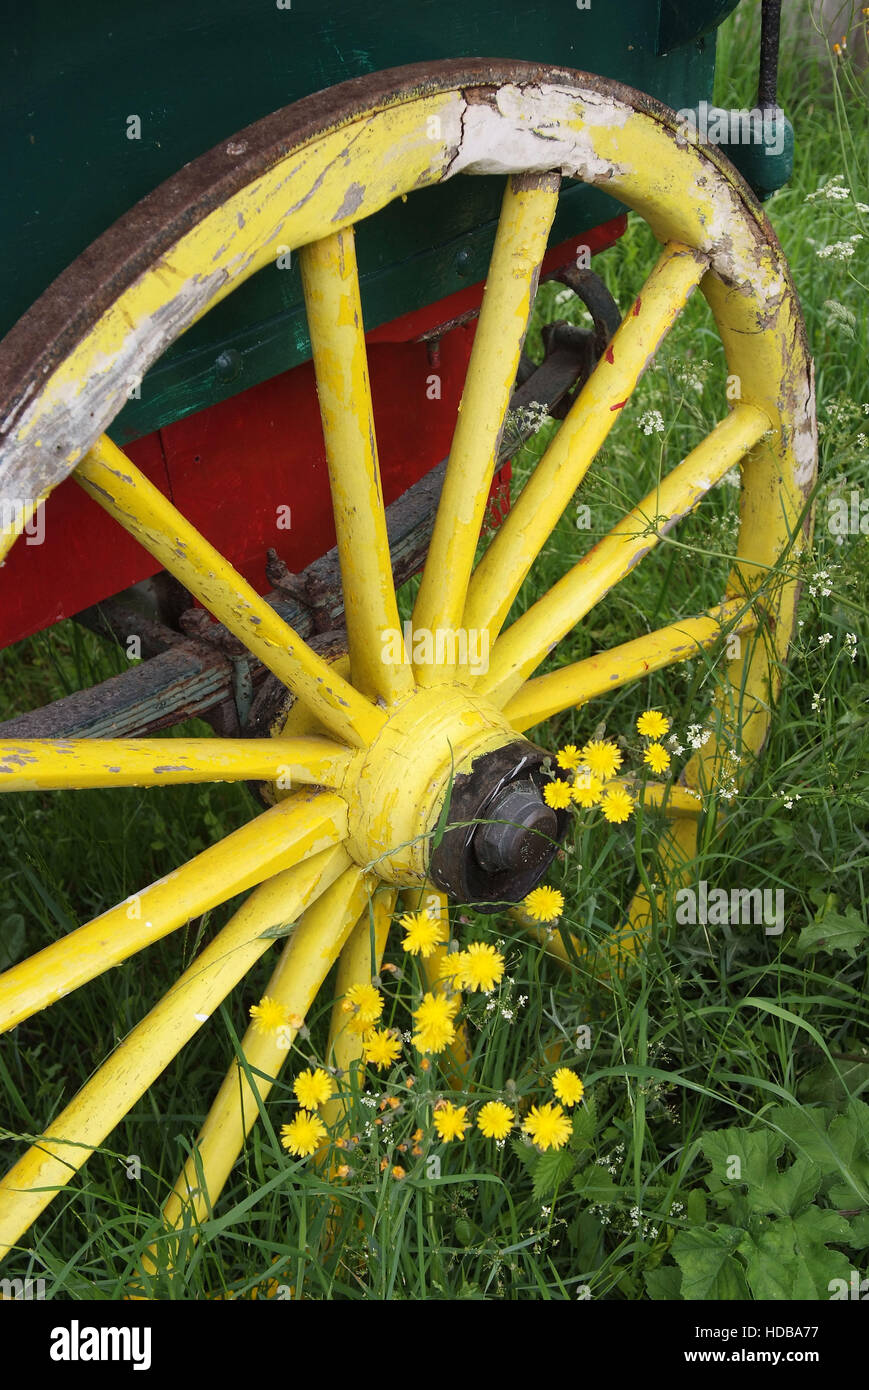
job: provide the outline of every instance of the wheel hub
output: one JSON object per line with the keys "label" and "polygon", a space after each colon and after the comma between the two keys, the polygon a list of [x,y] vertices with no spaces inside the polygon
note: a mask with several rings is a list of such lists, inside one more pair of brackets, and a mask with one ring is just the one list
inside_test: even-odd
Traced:
{"label": "wheel hub", "polygon": [[465,687],[448,683],[434,688],[419,688],[397,707],[374,742],[351,762],[342,790],[349,806],[349,850],[356,862],[393,884],[406,887],[432,881],[453,897],[487,911],[522,899],[546,871],[566,831],[567,815],[549,808],[541,793],[549,777],[542,770],[546,754],[514,733],[497,709]]}

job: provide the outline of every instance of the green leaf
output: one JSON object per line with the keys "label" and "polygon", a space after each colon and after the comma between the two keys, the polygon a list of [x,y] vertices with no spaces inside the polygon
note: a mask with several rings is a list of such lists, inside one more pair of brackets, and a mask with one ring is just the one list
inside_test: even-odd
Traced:
{"label": "green leaf", "polygon": [[534,1172],[534,1180],[533,1195],[535,1200],[539,1201],[560,1187],[569,1179],[574,1169],[574,1161],[571,1153],[560,1150],[549,1150],[539,1156]]}
{"label": "green leaf", "polygon": [[869,936],[869,928],[855,908],[849,907],[844,914],[833,910],[826,911],[819,915],[801,931],[796,946],[797,954],[801,956],[819,950],[830,953],[843,951],[851,960],[855,959],[858,951]]}
{"label": "green leaf", "polygon": [[644,1274],[645,1283],[650,1299],[657,1301],[675,1301],[681,1299],[682,1272],[676,1265],[666,1265],[652,1270],[647,1270]]}
{"label": "green leaf", "polygon": [[572,1128],[572,1136],[569,1142],[570,1147],[575,1153],[591,1146],[593,1141],[597,1122],[597,1112],[596,1103],[593,1097],[589,1096],[583,1103],[575,1107],[573,1115]]}
{"label": "green leaf", "polygon": [[783,1132],[792,1150],[798,1154],[802,1153],[825,1172],[837,1171],[834,1148],[827,1133],[832,1111],[818,1106],[805,1107],[777,1105],[765,1112],[765,1118],[774,1126]]}
{"label": "green leaf", "polygon": [[589,1165],[573,1178],[573,1188],[592,1205],[609,1205],[620,1199],[620,1188],[611,1174],[600,1164],[594,1163]]}
{"label": "green leaf", "polygon": [[850,1220],[850,1234],[848,1240],[849,1246],[855,1250],[869,1249],[869,1209],[863,1212]]}
{"label": "green leaf", "polygon": [[777,1175],[777,1161],[785,1149],[785,1139],[769,1129],[750,1131],[735,1126],[701,1135],[700,1141],[703,1152],[712,1167],[712,1173],[707,1179],[707,1185],[714,1194],[738,1184],[744,1184],[755,1190]]}
{"label": "green leaf", "polygon": [[2,934],[0,934],[0,970],[4,970],[16,963],[25,954],[26,926],[24,917],[17,913],[6,914],[3,919]]}
{"label": "green leaf", "polygon": [[784,1172],[769,1176],[756,1187],[749,1186],[747,1197],[749,1209],[761,1213],[782,1216],[795,1215],[808,1206],[816,1195],[821,1184],[822,1176],[821,1169],[806,1156],[801,1155]]}
{"label": "green leaf", "polygon": [[474,1232],[471,1223],[465,1217],[460,1217],[455,1224],[455,1234],[456,1242],[463,1247],[468,1247],[473,1243],[474,1237]]}
{"label": "green leaf", "polygon": [[768,1223],[760,1234],[746,1234],[739,1248],[746,1260],[746,1276],[754,1297],[759,1300],[828,1299],[831,1279],[849,1277],[851,1263],[841,1252],[827,1249],[828,1242],[846,1243],[849,1233],[848,1222],[837,1213],[811,1206],[794,1218],[786,1217]]}
{"label": "green leaf", "polygon": [[518,1138],[514,1137],[511,1141],[511,1147],[514,1153],[531,1175],[535,1173],[538,1155],[537,1151],[533,1145],[529,1144]]}
{"label": "green leaf", "polygon": [[710,1227],[679,1232],[669,1249],[682,1271],[681,1293],[684,1300],[707,1300],[724,1301],[744,1299],[749,1295],[740,1264],[733,1256],[743,1234],[740,1228],[720,1225],[715,1229]]}
{"label": "green leaf", "polygon": [[686,1216],[692,1226],[705,1225],[707,1218],[707,1210],[706,1197],[701,1188],[695,1188],[688,1192],[685,1202]]}
{"label": "green leaf", "polygon": [[856,1098],[851,1100],[845,1112],[834,1119],[830,1127],[830,1140],[846,1171],[845,1175],[838,1169],[839,1182],[829,1190],[829,1199],[835,1205],[841,1207],[854,1207],[869,1203],[869,1106]]}
{"label": "green leaf", "polygon": [[798,1084],[797,1092],[800,1099],[808,1103],[834,1104],[838,1107],[851,1096],[857,1096],[869,1087],[869,1055],[865,1061],[860,1060],[825,1062],[808,1073]]}

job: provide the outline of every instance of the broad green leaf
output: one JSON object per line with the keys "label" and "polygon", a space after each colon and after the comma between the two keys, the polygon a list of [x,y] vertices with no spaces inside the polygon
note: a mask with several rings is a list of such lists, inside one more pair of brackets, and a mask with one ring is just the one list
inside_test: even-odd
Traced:
{"label": "broad green leaf", "polygon": [[692,1226],[698,1226],[705,1225],[707,1218],[707,1209],[706,1196],[701,1188],[693,1188],[688,1194],[685,1201],[686,1215],[688,1220]]}
{"label": "broad green leaf", "polygon": [[869,1248],[869,1209],[850,1219],[850,1233],[848,1241],[849,1246],[857,1251]]}
{"label": "broad green leaf", "polygon": [[785,1134],[789,1145],[795,1153],[802,1154],[821,1167],[824,1172],[837,1171],[834,1146],[828,1135],[829,1122],[833,1112],[820,1107],[779,1106],[768,1109],[764,1117],[767,1121]]}
{"label": "broad green leaf", "polygon": [[836,1153],[847,1171],[845,1175],[838,1171],[841,1180],[830,1190],[829,1197],[833,1205],[850,1208],[869,1203],[869,1107],[862,1100],[852,1099],[845,1112],[834,1119],[830,1127],[829,1134]]}
{"label": "broad green leaf", "polygon": [[511,1142],[511,1147],[514,1153],[532,1176],[536,1169],[537,1160],[539,1156],[535,1147],[514,1136]]}
{"label": "broad green leaf", "polygon": [[570,1178],[574,1169],[574,1158],[569,1152],[558,1150],[550,1150],[540,1155],[534,1170],[534,1180],[533,1195],[536,1202],[552,1193]]}
{"label": "broad green leaf", "polygon": [[710,1227],[678,1232],[670,1249],[682,1272],[681,1292],[684,1300],[705,1300],[724,1301],[744,1299],[749,1295],[741,1267],[734,1254],[743,1234],[739,1228],[719,1225],[715,1230]]}
{"label": "broad green leaf", "polygon": [[777,1174],[777,1161],[785,1149],[785,1139],[768,1129],[750,1131],[736,1126],[703,1134],[700,1141],[703,1152],[712,1167],[712,1174],[706,1180],[711,1192],[716,1192],[740,1184],[747,1184],[750,1190],[756,1190]]}
{"label": "broad green leaf", "polygon": [[786,1217],[771,1221],[761,1233],[746,1236],[739,1247],[746,1260],[746,1275],[754,1297],[759,1300],[782,1300],[807,1299],[815,1301],[829,1298],[829,1283],[836,1278],[849,1278],[851,1262],[842,1253],[827,1248],[829,1242],[846,1243],[850,1232],[847,1221],[837,1213],[811,1206],[794,1218]]}
{"label": "broad green leaf", "polygon": [[840,1107],[852,1096],[858,1096],[869,1087],[869,1056],[864,1060],[838,1060],[834,1063],[826,1061],[806,1074],[798,1084],[797,1093],[800,1100],[810,1104],[817,1103]]}
{"label": "broad green leaf", "polygon": [[789,1168],[780,1173],[769,1175],[758,1186],[749,1185],[747,1193],[749,1208],[754,1211],[781,1216],[795,1215],[809,1205],[817,1193],[822,1181],[821,1169],[804,1155],[800,1155]]}
{"label": "broad green leaf", "polygon": [[843,914],[833,910],[824,912],[803,928],[796,944],[797,954],[801,956],[820,950],[830,953],[843,952],[851,959],[855,959],[858,951],[869,936],[869,927],[854,907],[848,907]]}
{"label": "broad green leaf", "polygon": [[644,1274],[644,1278],[650,1299],[657,1301],[675,1301],[680,1299],[681,1293],[682,1274],[680,1269],[673,1265],[666,1265],[653,1270],[647,1270]]}

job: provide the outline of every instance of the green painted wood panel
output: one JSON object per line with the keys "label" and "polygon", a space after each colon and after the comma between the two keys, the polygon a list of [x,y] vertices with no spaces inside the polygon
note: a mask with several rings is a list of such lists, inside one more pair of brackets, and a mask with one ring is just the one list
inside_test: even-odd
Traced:
{"label": "green painted wood panel", "polygon": [[[0,128],[3,132],[0,240],[6,272],[0,284],[0,336],[68,263],[131,205],[189,161],[251,122],[300,97],[358,75],[406,63],[477,55],[547,62],[588,70],[639,87],[678,109],[711,96],[715,36],[690,37],[706,26],[694,0],[667,0],[668,25],[681,3],[687,41],[663,55],[658,52],[662,0],[593,0],[582,10],[571,0],[542,0],[526,7],[513,0],[367,0],[294,0],[284,9],[274,0],[149,0],[148,5],[118,4],[116,0],[30,0],[6,16],[0,60]],[[283,371],[309,355],[297,271],[268,268],[190,331],[152,370],[117,422],[118,440],[128,440]],[[371,328],[484,277],[503,181],[467,178],[387,208],[360,230],[359,254],[366,324]],[[575,186],[563,197],[552,239],[560,241],[616,214],[618,205],[595,190]],[[128,117],[141,117],[141,140],[127,139]],[[239,354],[229,374],[216,361],[227,349]]]}

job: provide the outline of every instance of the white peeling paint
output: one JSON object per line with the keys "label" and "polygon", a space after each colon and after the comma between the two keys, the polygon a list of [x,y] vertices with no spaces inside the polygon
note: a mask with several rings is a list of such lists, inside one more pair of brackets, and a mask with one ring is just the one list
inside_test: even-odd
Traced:
{"label": "white peeling paint", "polygon": [[[488,104],[466,104],[462,132],[458,152],[450,168],[450,176],[460,172],[480,174],[506,174],[526,171],[545,172],[557,169],[564,175],[590,182],[606,181],[622,170],[595,153],[592,136],[588,131],[571,129],[571,124],[583,119],[587,109],[583,100],[562,88],[546,84],[539,86],[506,86],[497,92],[497,109]],[[592,124],[625,124],[631,110],[618,104],[596,102]]]}

